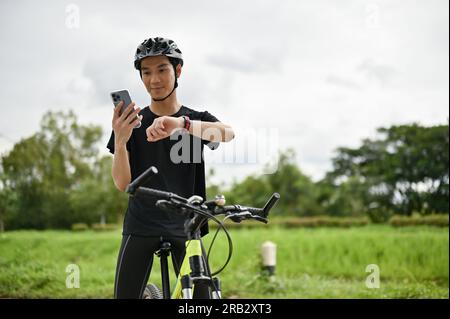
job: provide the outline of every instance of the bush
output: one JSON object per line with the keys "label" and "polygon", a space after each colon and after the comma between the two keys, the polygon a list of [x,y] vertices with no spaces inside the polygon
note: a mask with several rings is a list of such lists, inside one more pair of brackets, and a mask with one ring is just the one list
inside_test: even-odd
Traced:
{"label": "bush", "polygon": [[105,224],[95,223],[94,225],[93,223],[91,228],[95,231],[112,231],[118,229],[118,225],[116,224]]}
{"label": "bush", "polygon": [[[232,229],[249,228],[253,228],[261,226],[262,226],[266,225],[257,221],[249,220],[244,221],[240,223],[236,223],[230,220],[226,220],[224,223],[226,229]],[[209,223],[209,227],[213,229],[215,229],[219,227],[217,223],[210,221]]]}
{"label": "bush", "polygon": [[84,231],[89,229],[88,225],[84,223],[76,223],[71,226],[72,231]]}
{"label": "bush", "polygon": [[[354,227],[359,227],[367,225],[373,221],[366,218],[349,217],[314,216],[316,217],[286,217],[269,219],[268,225],[252,220],[235,223],[230,220],[225,220],[225,227],[228,229],[253,228],[258,227],[266,227],[277,226],[289,228],[297,228],[301,227],[306,228],[329,227],[347,228]],[[390,218],[389,223],[392,227],[414,226],[423,225],[443,227],[449,227],[449,215],[445,214],[433,214],[435,215],[409,217],[396,215]],[[217,229],[217,224],[210,222],[210,228]]]}
{"label": "bush", "polygon": [[325,216],[314,217],[292,218],[284,220],[279,221],[278,224],[289,228],[298,227],[308,227],[312,228],[317,227],[337,227],[344,228],[353,227],[364,226],[368,224],[368,220],[364,218],[340,218]]}
{"label": "bush", "polygon": [[[338,227],[343,228],[365,226],[370,222],[365,218],[344,218],[324,216],[318,216],[316,217],[290,217],[270,219],[268,225],[255,221],[244,221],[238,224],[228,220],[225,223],[226,228],[229,229],[248,228],[277,226],[289,228],[306,227],[310,228],[321,227]],[[209,223],[211,228],[217,228],[217,224],[213,223]]]}
{"label": "bush", "polygon": [[380,207],[376,204],[370,206],[367,212],[367,214],[372,223],[384,223],[388,222],[393,215],[392,211],[386,208]]}
{"label": "bush", "polygon": [[409,217],[405,216],[395,216],[391,218],[389,222],[391,226],[396,227],[413,226],[424,225],[442,227],[449,227],[449,215],[445,214],[432,214],[434,215],[418,216]]}

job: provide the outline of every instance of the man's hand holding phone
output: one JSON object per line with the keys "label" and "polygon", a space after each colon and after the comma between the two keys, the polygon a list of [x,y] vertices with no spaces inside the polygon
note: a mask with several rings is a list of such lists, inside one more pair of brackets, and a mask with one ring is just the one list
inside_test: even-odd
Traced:
{"label": "man's hand holding phone", "polygon": [[118,146],[124,146],[128,141],[131,135],[134,128],[142,119],[142,115],[138,116],[138,115],[141,110],[140,107],[134,108],[135,104],[134,102],[128,105],[122,114],[119,113],[123,106],[123,100],[114,108],[114,112],[112,122],[112,126],[114,131],[115,139],[115,144]]}

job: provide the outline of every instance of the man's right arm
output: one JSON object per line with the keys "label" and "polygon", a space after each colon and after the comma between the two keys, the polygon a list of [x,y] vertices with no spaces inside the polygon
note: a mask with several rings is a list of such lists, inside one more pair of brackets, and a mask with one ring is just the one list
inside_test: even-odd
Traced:
{"label": "man's right arm", "polygon": [[[134,102],[130,104],[124,112],[120,116],[119,111],[123,103],[121,101],[114,110],[112,124],[114,132],[114,155],[112,167],[112,175],[115,185],[120,191],[124,192],[126,188],[131,181],[131,172],[129,160],[129,154],[126,146],[135,125],[142,119],[142,115],[135,119],[139,112],[141,108],[134,109]],[[131,123],[129,119],[134,119]]]}
{"label": "man's right arm", "polygon": [[114,157],[112,167],[112,175],[115,185],[120,191],[124,192],[126,188],[131,181],[131,173],[129,161],[129,154],[126,148],[126,145],[115,145]]}

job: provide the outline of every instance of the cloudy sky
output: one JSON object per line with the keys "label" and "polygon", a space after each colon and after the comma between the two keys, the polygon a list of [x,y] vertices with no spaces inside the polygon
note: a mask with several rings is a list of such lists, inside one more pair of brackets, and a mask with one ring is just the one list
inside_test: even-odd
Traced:
{"label": "cloudy sky", "polygon": [[376,127],[417,122],[424,125],[446,124],[449,116],[449,5],[447,0],[332,1],[264,0],[194,1],[148,1],[97,1],[0,1],[0,95],[2,99],[0,123],[0,152],[5,153],[20,139],[31,135],[38,130],[41,117],[48,110],[74,110],[81,123],[101,125],[106,133],[101,142],[106,145],[111,129],[112,105],[108,93],[117,89],[128,89],[133,99],[142,107],[149,104],[150,99],[133,66],[133,56],[137,45],[148,37],[161,36],[173,39],[183,52],[185,63],[179,83],[178,97],[183,104],[199,110],[207,110],[224,122],[233,126],[238,134],[233,143],[205,155],[209,166],[217,169],[216,181],[228,182],[252,173],[264,173],[263,164],[278,151],[293,147],[300,168],[315,180],[320,179],[330,167],[335,148],[342,146],[357,147],[365,137],[374,137]]}

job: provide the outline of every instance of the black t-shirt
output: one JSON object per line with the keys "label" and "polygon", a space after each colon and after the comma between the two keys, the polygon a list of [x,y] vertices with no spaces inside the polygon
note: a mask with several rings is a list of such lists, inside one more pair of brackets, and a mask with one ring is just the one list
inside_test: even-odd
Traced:
{"label": "black t-shirt", "polygon": [[[190,134],[178,132],[167,138],[154,142],[147,142],[146,130],[158,116],[151,111],[147,106],[138,113],[143,116],[141,128],[134,129],[126,146],[129,153],[129,158],[132,181],[152,165],[158,169],[158,174],[149,180],[144,186],[171,192],[187,198],[193,195],[198,195],[205,199],[205,170],[203,158],[203,149],[205,144],[211,149],[215,149],[220,145],[196,137]],[[124,235],[179,237],[185,237],[184,228],[184,222],[187,217],[182,214],[165,212],[159,209],[155,204],[157,199],[130,197],[124,221],[123,230]],[[206,111],[201,112],[182,106],[177,113],[170,116],[177,117],[185,115],[192,120],[198,120],[208,122],[215,122],[219,120]],[[114,154],[114,131],[106,147]],[[208,232],[207,223],[202,229],[202,236]]]}

